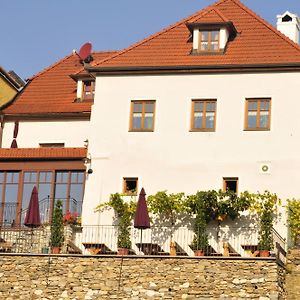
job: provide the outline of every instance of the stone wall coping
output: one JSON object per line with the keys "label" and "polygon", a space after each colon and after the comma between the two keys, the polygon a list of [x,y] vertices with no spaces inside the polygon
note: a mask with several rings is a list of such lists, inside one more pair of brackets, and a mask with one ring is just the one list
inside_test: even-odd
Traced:
{"label": "stone wall coping", "polygon": [[66,258],[70,257],[87,258],[106,258],[115,259],[117,258],[122,259],[126,258],[127,259],[174,259],[197,260],[230,260],[235,261],[239,260],[244,261],[276,261],[276,257],[239,257],[217,256],[181,256],[159,255],[123,255],[125,256],[119,255],[93,255],[71,254],[48,254],[26,253],[0,253],[0,257],[4,256],[29,257],[61,257]]}

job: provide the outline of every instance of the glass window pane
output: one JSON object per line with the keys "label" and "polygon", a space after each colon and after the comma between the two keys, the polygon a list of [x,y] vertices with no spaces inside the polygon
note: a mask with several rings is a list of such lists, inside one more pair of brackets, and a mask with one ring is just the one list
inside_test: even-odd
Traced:
{"label": "glass window pane", "polygon": [[260,128],[268,128],[269,115],[268,111],[264,111],[260,113]]}
{"label": "glass window pane", "polygon": [[47,198],[50,197],[51,193],[51,183],[40,183],[39,186],[38,190],[39,200],[42,201]]}
{"label": "glass window pane", "polygon": [[153,114],[151,113],[147,113],[146,115],[145,113],[144,124],[144,129],[152,129],[153,127]]}
{"label": "glass window pane", "polygon": [[194,114],[194,128],[199,129],[203,127],[202,124],[203,118],[203,114],[202,112],[198,112]]}
{"label": "glass window pane", "polygon": [[67,183],[68,181],[69,172],[57,172],[56,175],[56,182],[59,183]]}
{"label": "glass window pane", "polygon": [[33,183],[26,183],[25,185],[24,183],[23,189],[22,206],[22,212],[25,209],[29,208],[28,207],[31,196],[31,195],[33,188],[36,185]]}
{"label": "glass window pane", "polygon": [[218,41],[219,37],[219,31],[212,31],[211,33],[211,37],[212,41]]}
{"label": "glass window pane", "polygon": [[134,112],[142,112],[142,103],[136,103],[135,101],[134,106]]}
{"label": "glass window pane", "polygon": [[71,212],[75,212],[79,214],[81,214],[81,209],[83,197],[83,184],[72,184],[70,190],[70,203],[69,207]]}
{"label": "glass window pane", "polygon": [[0,183],[3,183],[4,181],[4,172],[0,172]]}
{"label": "glass window pane", "polygon": [[143,114],[134,114],[133,119],[133,123],[132,125],[133,129],[141,129],[142,115]]}
{"label": "glass window pane", "polygon": [[19,179],[19,172],[7,172],[7,176],[6,181],[8,183],[18,183]]}
{"label": "glass window pane", "polygon": [[208,34],[210,34],[206,31],[202,31],[201,34],[201,41],[208,41]]}
{"label": "glass window pane", "polygon": [[53,174],[52,172],[47,172],[46,175],[46,182],[48,183],[52,182],[52,178]]}
{"label": "glass window pane", "polygon": [[214,113],[212,112],[207,112],[206,115],[206,128],[212,129],[213,127],[214,129]]}
{"label": "glass window pane", "polygon": [[219,45],[218,42],[211,42],[211,49],[214,50],[218,50],[219,49]]}
{"label": "glass window pane", "polygon": [[248,115],[248,128],[256,128],[257,126],[256,127],[257,112],[249,112]]}
{"label": "glass window pane", "polygon": [[146,103],[145,106],[145,112],[148,113],[153,113],[154,111],[154,103]]}
{"label": "glass window pane", "polygon": [[194,111],[196,112],[203,111],[203,102],[195,102],[194,105]]}
{"label": "glass window pane", "polygon": [[248,104],[248,110],[257,110],[257,102],[255,101],[249,101]]}
{"label": "glass window pane", "polygon": [[18,184],[8,184],[6,185],[5,194],[5,202],[12,202],[17,203],[18,188]]}
{"label": "glass window pane", "polygon": [[204,51],[208,50],[208,42],[201,42],[201,44],[200,49]]}

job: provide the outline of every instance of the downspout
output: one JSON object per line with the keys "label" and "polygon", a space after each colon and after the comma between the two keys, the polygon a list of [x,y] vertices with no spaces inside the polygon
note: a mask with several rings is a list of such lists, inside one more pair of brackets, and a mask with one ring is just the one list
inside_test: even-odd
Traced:
{"label": "downspout", "polygon": [[3,130],[4,128],[4,116],[2,113],[0,116],[0,148],[2,148]]}

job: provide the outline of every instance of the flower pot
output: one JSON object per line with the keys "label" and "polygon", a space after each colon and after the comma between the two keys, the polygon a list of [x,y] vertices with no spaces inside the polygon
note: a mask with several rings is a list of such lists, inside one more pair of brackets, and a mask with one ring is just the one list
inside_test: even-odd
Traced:
{"label": "flower pot", "polygon": [[170,242],[170,256],[176,256],[177,253],[176,248],[176,243],[174,242]]}
{"label": "flower pot", "polygon": [[42,247],[41,252],[43,254],[48,254],[49,252],[49,248],[47,247]]}
{"label": "flower pot", "polygon": [[125,248],[118,248],[118,255],[128,255],[129,253],[129,249]]}
{"label": "flower pot", "polygon": [[51,253],[54,254],[59,254],[61,249],[59,248],[61,247],[52,247],[51,249]]}
{"label": "flower pot", "polygon": [[260,252],[260,257],[269,257],[270,255],[270,251],[268,250],[260,250],[259,254]]}
{"label": "flower pot", "polygon": [[221,222],[225,220],[227,216],[226,214],[221,214],[223,215],[218,215],[216,219],[217,221]]}
{"label": "flower pot", "polygon": [[204,250],[194,250],[195,257],[196,256],[204,256],[205,255]]}

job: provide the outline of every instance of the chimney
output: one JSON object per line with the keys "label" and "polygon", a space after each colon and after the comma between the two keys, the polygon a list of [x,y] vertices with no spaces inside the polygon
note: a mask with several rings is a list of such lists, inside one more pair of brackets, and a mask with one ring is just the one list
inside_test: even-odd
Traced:
{"label": "chimney", "polygon": [[278,30],[289,38],[296,43],[299,43],[299,38],[300,22],[298,16],[295,14],[293,14],[288,11],[285,12],[285,13],[281,15],[277,15],[277,30]]}

